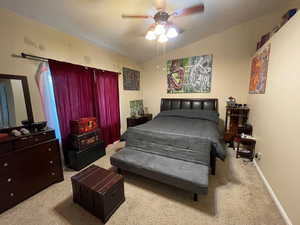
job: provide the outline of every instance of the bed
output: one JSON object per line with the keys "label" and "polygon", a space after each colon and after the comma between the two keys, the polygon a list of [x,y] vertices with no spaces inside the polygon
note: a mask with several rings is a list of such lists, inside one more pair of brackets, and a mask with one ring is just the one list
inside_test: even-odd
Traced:
{"label": "bed", "polygon": [[188,191],[194,193],[194,200],[197,200],[197,194],[207,194],[208,190],[208,181],[209,173],[215,174],[216,157],[225,160],[226,154],[222,133],[219,128],[218,99],[161,99],[161,111],[153,120],[141,125],[134,127],[130,127],[125,134],[126,145],[122,150],[114,154],[111,158],[111,164],[121,170],[126,170]]}

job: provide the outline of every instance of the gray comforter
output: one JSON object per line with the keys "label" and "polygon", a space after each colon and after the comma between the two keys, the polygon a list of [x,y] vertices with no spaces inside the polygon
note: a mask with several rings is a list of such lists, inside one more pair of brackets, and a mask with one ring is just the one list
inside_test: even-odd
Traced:
{"label": "gray comforter", "polygon": [[155,154],[205,165],[209,165],[210,153],[211,150],[215,151],[218,157],[223,160],[226,155],[225,146],[223,142],[221,133],[218,126],[219,118],[216,112],[201,110],[173,110],[162,112],[151,121],[139,126],[129,128],[126,133],[126,147],[135,150]]}

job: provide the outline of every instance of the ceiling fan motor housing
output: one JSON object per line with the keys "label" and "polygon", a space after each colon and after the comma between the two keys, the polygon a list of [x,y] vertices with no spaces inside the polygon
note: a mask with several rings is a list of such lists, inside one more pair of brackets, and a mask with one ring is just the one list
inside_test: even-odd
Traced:
{"label": "ceiling fan motor housing", "polygon": [[167,12],[159,12],[155,14],[154,19],[156,23],[163,23],[168,21],[169,15]]}

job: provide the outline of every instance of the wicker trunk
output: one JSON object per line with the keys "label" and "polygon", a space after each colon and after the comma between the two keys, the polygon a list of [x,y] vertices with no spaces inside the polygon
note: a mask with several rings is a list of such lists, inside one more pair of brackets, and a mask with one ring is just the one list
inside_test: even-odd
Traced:
{"label": "wicker trunk", "polygon": [[72,149],[67,152],[68,163],[68,167],[69,167],[77,171],[82,169],[90,164],[94,162],[106,154],[105,149],[105,144],[102,142],[101,142],[90,148],[86,149],[85,149],[82,151],[76,151],[72,150]]}
{"label": "wicker trunk", "polygon": [[71,134],[70,138],[71,142],[72,149],[73,149],[76,151],[82,151],[89,148],[93,147],[99,143],[100,139],[100,131],[98,128],[97,130],[90,132],[78,135],[74,134]]}
{"label": "wicker trunk", "polygon": [[72,177],[73,197],[74,202],[77,203],[94,215],[99,218],[105,223],[125,200],[124,193],[124,180],[122,176],[112,171],[107,170],[94,165],[92,165],[78,174]]}

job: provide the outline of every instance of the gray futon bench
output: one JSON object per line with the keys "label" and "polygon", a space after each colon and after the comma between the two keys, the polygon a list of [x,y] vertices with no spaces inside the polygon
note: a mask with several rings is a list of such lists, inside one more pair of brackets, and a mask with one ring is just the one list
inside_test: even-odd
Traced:
{"label": "gray futon bench", "polygon": [[125,147],[121,150],[113,155],[110,159],[112,165],[118,168],[119,173],[121,169],[127,171],[170,185],[177,187],[190,192],[194,193],[194,200],[197,201],[197,194],[207,194],[208,190],[208,185],[209,167],[204,165],[162,156],[143,152],[129,149]]}

